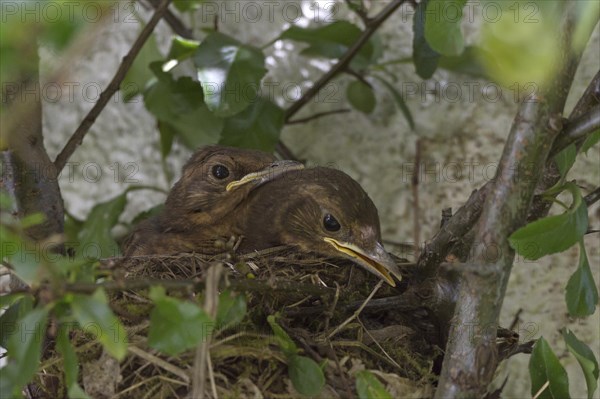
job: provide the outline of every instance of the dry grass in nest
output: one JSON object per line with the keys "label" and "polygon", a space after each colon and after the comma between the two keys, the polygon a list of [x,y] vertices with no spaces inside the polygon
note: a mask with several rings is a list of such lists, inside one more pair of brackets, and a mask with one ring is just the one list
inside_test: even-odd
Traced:
{"label": "dry grass in nest", "polygon": [[[174,256],[140,257],[107,262],[102,266],[121,276],[122,282],[147,279],[167,281],[193,280],[202,285],[210,269],[219,265],[227,270],[221,281],[220,288],[228,286],[235,291],[245,293],[248,312],[240,325],[211,334],[208,355],[203,358],[207,368],[203,397],[236,398],[285,398],[300,397],[288,378],[286,357],[277,344],[266,320],[268,315],[279,313],[278,323],[292,338],[302,354],[324,365],[326,383],[320,398],[356,397],[355,378],[358,371],[369,370],[385,385],[392,397],[431,397],[436,376],[431,371],[440,351],[435,342],[435,328],[419,308],[409,312],[383,306],[364,306],[358,315],[356,310],[372,293],[380,279],[345,261],[321,258],[293,252],[284,247],[235,258],[230,255],[208,256],[189,254]],[[146,345],[152,301],[147,298],[147,289],[132,291],[121,291],[112,295],[111,306],[127,329],[130,348],[127,358],[120,364],[104,354],[99,343],[79,332],[73,339],[81,362],[84,389],[94,398],[179,398],[190,397],[193,385],[196,350],[191,350],[174,357],[162,354]],[[52,394],[63,393],[62,359],[52,352],[44,360],[40,384],[52,387]],[[374,302],[397,296],[406,286],[395,288],[381,284],[370,300]],[[205,301],[204,291],[196,291],[190,288],[167,289],[168,295]],[[54,384],[48,384],[48,378],[54,378]]]}

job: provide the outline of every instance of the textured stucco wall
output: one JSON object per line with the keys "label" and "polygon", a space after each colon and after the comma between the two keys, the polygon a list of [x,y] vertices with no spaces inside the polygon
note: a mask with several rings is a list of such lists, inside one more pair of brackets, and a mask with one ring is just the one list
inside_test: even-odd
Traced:
{"label": "textured stucco wall", "polygon": [[[283,139],[298,156],[316,164],[334,164],[357,179],[369,193],[378,207],[385,240],[412,242],[413,225],[410,178],[413,166],[416,140],[421,139],[423,165],[429,173],[423,175],[419,190],[421,241],[431,237],[438,228],[441,210],[446,207],[458,208],[467,199],[470,192],[492,176],[517,106],[510,91],[504,90],[502,99],[491,101],[495,93],[484,95],[468,87],[483,87],[486,82],[439,70],[423,88],[411,64],[397,64],[398,88],[411,89],[417,85],[417,92],[405,98],[416,120],[416,132],[411,132],[404,118],[395,108],[392,97],[378,81],[372,81],[379,101],[375,112],[368,116],[356,112],[319,119],[306,124],[285,127]],[[167,189],[172,184],[189,152],[177,145],[164,166],[161,160],[155,123],[139,99],[127,105],[116,99],[105,109],[72,159],[72,168],[61,175],[61,186],[67,208],[75,216],[84,217],[93,204],[119,194],[128,186],[127,177],[137,180],[137,184],[154,185]],[[585,385],[577,362],[566,354],[558,328],[566,324],[599,355],[600,351],[599,312],[585,321],[569,320],[564,301],[564,287],[577,262],[577,249],[536,262],[516,261],[500,320],[507,326],[519,308],[523,308],[521,330],[527,339],[544,336],[561,357],[571,378],[571,392],[574,397],[585,397]],[[116,22],[111,18],[92,27],[93,39],[72,62],[65,81],[78,83],[68,97],[65,89],[57,101],[46,101],[44,105],[45,140],[51,154],[56,154],[97,98],[97,87],[105,88],[123,56],[139,32],[140,25],[130,20]],[[242,2],[211,3],[221,11],[220,29],[259,47],[278,35],[300,8],[306,15],[298,21],[306,24],[315,15],[314,2],[292,0],[273,3],[253,2],[261,7],[262,17],[254,23],[244,19],[256,17]],[[312,61],[298,55],[291,43],[278,43],[266,50],[270,72],[265,81],[270,82],[276,100],[281,104],[295,96],[294,90],[282,93],[282,85],[289,81],[304,89],[328,67],[329,63]],[[385,61],[411,55],[412,13],[403,7],[396,17],[387,22],[381,31]],[[529,397],[527,355],[518,355],[502,368],[510,377],[504,397]],[[600,58],[599,34],[596,28],[577,75],[570,107],[598,69]],[[571,175],[586,190],[600,185],[600,152],[597,146],[577,162]],[[348,78],[343,76],[328,87],[327,95],[312,102],[302,111],[300,116],[347,106],[344,93]],[[164,195],[150,191],[136,191],[129,194],[130,202],[124,220],[164,200]],[[586,237],[588,255],[596,281],[600,281],[600,244],[597,234]],[[464,25],[468,43],[476,43],[480,17]],[[160,48],[164,51],[168,46],[169,29],[161,23],[158,28]],[[46,49],[41,53],[48,72],[57,61],[55,55]],[[198,29],[214,22],[200,11],[194,24]],[[597,203],[590,211],[592,227],[600,225],[600,211]],[[329,15],[331,2],[322,2],[321,17]],[[140,14],[147,19],[148,12],[140,8]],[[384,3],[371,2],[376,10]],[[115,174],[115,162],[119,163],[119,173]]]}

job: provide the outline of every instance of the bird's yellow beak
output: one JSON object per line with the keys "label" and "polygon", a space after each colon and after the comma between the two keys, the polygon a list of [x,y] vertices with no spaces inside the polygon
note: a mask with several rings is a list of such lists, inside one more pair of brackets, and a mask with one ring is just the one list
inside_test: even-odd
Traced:
{"label": "bird's yellow beak", "polygon": [[383,279],[390,285],[395,287],[396,283],[392,277],[393,274],[400,282],[402,277],[397,266],[391,256],[385,250],[381,244],[377,243],[374,251],[367,252],[353,244],[346,242],[341,242],[325,236],[324,241],[330,244],[338,251],[344,254],[362,267]]}
{"label": "bird's yellow beak", "polygon": [[240,179],[229,183],[226,187],[226,191],[230,191],[236,189],[249,183],[253,184],[256,187],[276,178],[284,173],[294,170],[299,170],[304,169],[304,165],[300,162],[288,160],[280,160],[272,163],[263,169],[252,173],[247,174]]}

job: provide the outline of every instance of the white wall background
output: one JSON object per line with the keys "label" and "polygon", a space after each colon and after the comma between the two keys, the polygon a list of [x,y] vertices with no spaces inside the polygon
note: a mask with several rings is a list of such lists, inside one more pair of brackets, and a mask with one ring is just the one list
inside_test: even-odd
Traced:
{"label": "white wall background", "polygon": [[[420,85],[417,94],[406,97],[416,121],[416,132],[411,132],[403,116],[395,110],[393,99],[378,81],[372,81],[379,101],[375,112],[368,116],[356,112],[322,118],[306,124],[285,127],[282,138],[297,155],[315,164],[333,163],[360,182],[379,208],[384,239],[411,243],[413,227],[410,178],[416,139],[422,140],[422,162],[432,173],[425,175],[419,187],[422,240],[430,238],[437,231],[442,208],[461,206],[473,189],[482,185],[494,172],[493,165],[499,158],[517,107],[511,91],[503,89],[503,100],[489,101],[495,94],[484,95],[476,89],[472,98],[468,87],[483,87],[487,82],[439,70],[423,87],[411,64],[399,64],[393,69],[399,78],[397,85]],[[127,105],[116,99],[107,106],[71,160],[71,169],[64,169],[60,182],[67,211],[83,219],[94,204],[120,194],[128,186],[127,177],[145,185],[153,185],[169,189],[190,152],[177,145],[164,166],[161,160],[155,121],[139,99]],[[577,263],[577,249],[536,262],[517,261],[514,267],[501,318],[502,325],[508,326],[518,309],[523,308],[521,330],[526,340],[544,335],[567,368],[573,397],[585,398],[585,382],[576,360],[567,354],[558,329],[567,324],[600,357],[600,331],[598,313],[583,321],[569,319],[564,301],[564,286]],[[107,86],[122,58],[139,33],[140,25],[126,16],[131,9],[123,2],[116,22],[113,17],[91,24],[91,38],[75,58],[70,58],[68,72],[59,83],[62,93],[46,96],[44,106],[45,144],[54,157],[97,99],[99,89]],[[219,29],[253,45],[261,46],[277,36],[302,9],[303,14],[297,21],[304,25],[314,20],[316,2],[302,0],[270,1],[208,2],[220,11]],[[266,50],[269,73],[265,80],[274,83],[292,82],[305,89],[329,67],[329,63],[313,61],[297,55],[295,44],[278,42]],[[385,61],[410,56],[412,43],[412,11],[404,6],[380,29]],[[577,74],[568,109],[572,106],[600,66],[600,37],[597,26]],[[510,375],[503,397],[530,397],[527,365],[529,356],[519,355],[505,364],[501,373]],[[600,186],[600,152],[597,146],[577,162],[571,175],[585,190]],[[299,116],[350,106],[345,102],[345,86],[350,79],[343,77],[329,87],[333,102],[312,101]],[[124,220],[164,200],[163,194],[150,191],[137,191],[129,194],[130,201]],[[596,281],[600,281],[600,240],[596,234],[587,237],[588,255]],[[197,11],[194,21],[182,18],[197,29],[212,25],[214,19],[206,14],[213,8]],[[481,19],[474,7],[476,20],[463,26],[469,44],[477,43],[477,32]],[[41,52],[46,78],[61,58],[44,48]],[[159,45],[164,53],[168,47],[170,30],[162,21],[157,28]],[[600,210],[597,203],[590,211],[590,226],[600,227]],[[256,17],[248,3],[260,6],[263,15],[255,22],[247,21]],[[329,15],[331,1],[321,1],[320,16]],[[388,2],[367,1],[375,12]],[[284,93],[276,88],[274,97],[284,106]],[[146,20],[150,14],[136,3],[137,12]],[[295,93],[286,93],[288,100]]]}

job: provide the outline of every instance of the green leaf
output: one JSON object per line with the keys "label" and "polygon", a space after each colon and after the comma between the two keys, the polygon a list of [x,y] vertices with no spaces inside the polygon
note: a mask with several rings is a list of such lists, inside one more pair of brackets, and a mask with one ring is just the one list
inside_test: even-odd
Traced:
{"label": "green leaf", "polygon": [[201,3],[205,1],[206,0],[173,0],[173,2],[175,6],[179,11],[184,12],[197,8],[198,8]]}
{"label": "green leaf", "polygon": [[111,230],[117,223],[121,214],[125,207],[127,200],[126,198],[127,192],[124,193],[110,200],[98,204],[94,206],[81,227],[78,236],[79,242],[78,255],[87,259],[96,259],[117,256],[121,254],[117,243],[111,234]]}
{"label": "green leaf", "polygon": [[72,344],[69,339],[69,328],[65,326],[61,326],[58,331],[58,337],[57,335],[56,345],[63,358],[63,363],[65,375],[65,381],[69,398],[79,399],[82,398],[90,398],[89,397],[78,384],[79,366],[79,362]]}
{"label": "green leaf", "polygon": [[[350,47],[354,44],[362,32],[357,26],[347,21],[342,20],[317,28],[304,28],[297,26],[293,26],[283,32],[279,38],[301,42],[308,44],[308,46],[300,53],[306,56],[321,57],[332,59],[338,59],[347,52]],[[358,70],[364,70],[370,65],[376,62],[378,58],[375,43],[372,39],[361,48],[350,64],[351,68]]]}
{"label": "green leaf", "polygon": [[163,122],[159,120],[158,125],[160,137],[160,141],[161,155],[163,159],[166,158],[171,151],[174,137],[178,134],[178,130],[167,122]]}
{"label": "green leaf", "polygon": [[600,373],[598,363],[591,349],[584,343],[579,340],[571,331],[564,327],[562,334],[568,349],[575,357],[578,361],[583,371],[586,382],[588,394],[588,399],[591,399],[597,388],[597,384]]}
{"label": "green leaf", "polygon": [[465,47],[463,37],[461,32],[462,10],[467,0],[430,0],[427,5],[425,24],[425,38],[433,50],[441,54],[449,56],[456,56],[462,53]]}
{"label": "green leaf", "polygon": [[402,96],[390,82],[379,76],[373,75],[377,79],[381,81],[391,93],[395,100],[402,113],[410,126],[411,130],[415,130],[415,125],[413,117],[411,112],[407,105]]}
{"label": "green leaf", "polygon": [[141,212],[135,216],[131,223],[132,225],[136,225],[142,221],[152,217],[161,214],[164,209],[164,204],[159,204],[147,210]]}
{"label": "green leaf", "polygon": [[561,63],[562,52],[556,41],[556,30],[563,15],[562,2],[535,1],[511,2],[495,2],[495,17],[491,17],[484,23],[481,35],[480,46],[488,51],[488,57],[483,57],[482,62],[485,66],[488,73],[494,80],[504,86],[525,94],[537,91],[557,78],[556,74]]}
{"label": "green leaf", "polygon": [[293,355],[288,360],[288,374],[295,389],[301,394],[307,396],[316,396],[322,389],[325,382],[323,371],[315,361],[309,358],[303,356]]}
{"label": "green leaf", "polygon": [[562,399],[569,398],[568,381],[567,373],[550,347],[544,338],[540,336],[535,345],[529,363],[529,369],[531,380],[531,392],[532,396],[537,394],[545,383],[549,382],[548,387],[536,398],[543,399]]}
{"label": "green leaf", "polygon": [[600,129],[599,129],[594,132],[588,136],[582,145],[580,151],[586,154],[587,156],[587,151],[596,144],[600,141]]}
{"label": "green leaf", "polygon": [[583,241],[581,239],[580,243],[580,252],[578,268],[569,279],[566,288],[566,301],[569,314],[574,317],[583,317],[591,315],[595,312],[596,305],[598,302],[598,291],[591,271]]}
{"label": "green leaf", "polygon": [[183,302],[165,295],[165,291],[163,287],[152,287],[150,293],[150,298],[154,301],[155,305],[150,316],[150,327],[148,337],[148,344],[152,347],[164,353],[174,356],[188,349],[196,347],[198,344],[211,334],[214,327],[214,322],[198,305],[187,302]]}
{"label": "green leaf", "polygon": [[572,144],[567,147],[555,155],[554,159],[556,163],[562,178],[566,177],[567,172],[568,172],[575,162],[577,153],[577,150],[575,144]]}
{"label": "green leaf", "polygon": [[440,54],[431,48],[425,37],[425,22],[426,16],[425,11],[429,0],[424,0],[418,4],[413,19],[413,30],[414,34],[413,39],[413,55],[412,59],[414,63],[417,74],[424,79],[430,79],[437,68]]}
{"label": "green leaf", "polygon": [[286,355],[286,356],[291,357],[296,355],[298,351],[297,347],[293,341],[289,336],[277,323],[273,315],[270,315],[266,318],[269,324],[275,335],[275,338],[279,346]]}
{"label": "green leaf", "polygon": [[203,145],[217,143],[223,127],[223,120],[215,116],[207,107],[203,100],[203,93],[201,85],[188,77],[184,77],[174,80],[171,74],[163,71],[160,64],[153,64],[152,68],[158,79],[151,84],[144,93],[144,100],[146,107],[159,121],[159,127],[161,135],[161,151],[163,155],[170,152],[172,137],[176,134],[188,148],[195,149]]}
{"label": "green leaf", "polygon": [[264,66],[265,59],[263,53],[257,48],[242,44],[233,38],[218,32],[214,32],[208,35],[195,52],[193,59],[198,71],[198,75],[204,94],[204,100],[210,110],[218,117],[226,117],[235,115],[246,108],[258,98],[261,81],[267,71]]}
{"label": "green leaf", "polygon": [[386,391],[384,385],[370,372],[365,370],[357,373],[356,376],[356,387],[358,395],[360,399],[392,399],[391,395]]}
{"label": "green leaf", "polygon": [[467,46],[463,52],[457,56],[442,56],[439,61],[439,67],[450,71],[471,75],[471,76],[490,80],[486,70],[481,61],[483,59],[490,56],[484,49],[473,46]]}
{"label": "green leaf", "polygon": [[371,113],[374,109],[376,104],[376,100],[375,95],[372,88],[368,85],[363,82],[359,81],[352,81],[348,86],[346,94],[349,101],[352,106],[356,109],[362,112],[367,114]]}
{"label": "green leaf", "polygon": [[148,81],[154,76],[149,66],[152,62],[162,59],[162,56],[157,45],[155,36],[153,33],[148,39],[136,57],[131,67],[120,85],[120,89],[123,94],[123,98],[126,103],[138,94],[142,93]]}
{"label": "green leaf", "polygon": [[574,183],[567,183],[565,186],[571,193],[573,197],[573,202],[570,209],[562,214],[558,215],[549,216],[530,223],[514,232],[509,238],[509,242],[510,246],[527,259],[535,260],[545,255],[564,251],[580,240],[587,230],[588,224],[587,208],[585,203],[582,199],[580,190]]}
{"label": "green leaf", "polygon": [[171,70],[180,63],[180,62],[189,58],[193,55],[199,46],[201,42],[197,41],[183,38],[179,36],[175,36],[172,38],[171,47],[167,57],[168,61],[163,64],[163,70]]}
{"label": "green leaf", "polygon": [[84,331],[93,334],[98,341],[102,344],[107,352],[119,361],[124,359],[127,351],[127,339],[126,332],[120,321],[115,316],[108,305],[108,299],[103,289],[97,289],[92,296],[82,295],[75,295],[71,305],[74,317]]}
{"label": "green leaf", "polygon": [[[16,299],[4,312],[0,317],[0,346],[7,348],[7,344],[10,337],[19,332],[17,322],[21,319],[33,309],[33,300],[31,296],[22,296]],[[9,294],[1,297],[2,298],[9,297]],[[6,306],[4,303],[2,307]]]}
{"label": "green leaf", "polygon": [[240,294],[236,294],[229,290],[224,290],[219,296],[219,300],[216,318],[217,328],[226,328],[239,323],[242,321],[246,313],[247,309],[246,301],[244,295]]}
{"label": "green leaf", "polygon": [[266,152],[272,152],[279,139],[284,123],[284,111],[270,100],[262,98],[257,98],[250,106],[240,113],[230,118],[226,119],[225,123],[219,144],[248,148],[260,149]]}
{"label": "green leaf", "polygon": [[45,339],[48,311],[43,308],[37,308],[27,313],[17,324],[17,332],[9,337],[6,348],[9,355],[8,362],[5,368],[2,369],[1,388],[2,397],[10,397],[21,396],[21,389],[26,383],[30,382],[38,368],[41,355],[42,344]]}

